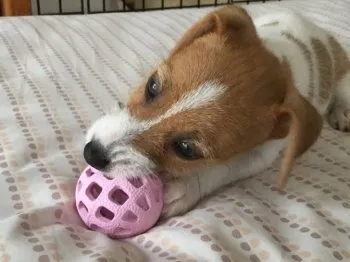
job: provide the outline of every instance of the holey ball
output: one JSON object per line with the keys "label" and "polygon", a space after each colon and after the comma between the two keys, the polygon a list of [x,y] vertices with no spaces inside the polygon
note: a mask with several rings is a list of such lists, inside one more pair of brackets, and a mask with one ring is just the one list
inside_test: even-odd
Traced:
{"label": "holey ball", "polygon": [[103,175],[100,171],[88,166],[82,173],[78,181],[76,189],[76,204],[77,210],[81,218],[88,227],[92,230],[99,231],[113,238],[124,238],[134,236],[144,232],[154,226],[161,214],[163,203],[163,187],[159,178],[155,176],[147,175],[132,179],[123,177],[111,179]]}

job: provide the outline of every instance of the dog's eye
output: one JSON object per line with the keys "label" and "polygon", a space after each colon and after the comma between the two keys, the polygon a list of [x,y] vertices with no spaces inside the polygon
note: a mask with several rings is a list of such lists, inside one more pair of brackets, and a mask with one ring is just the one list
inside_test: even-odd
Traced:
{"label": "dog's eye", "polygon": [[198,152],[196,147],[194,143],[190,141],[186,140],[176,140],[178,141],[174,141],[172,145],[172,148],[178,157],[188,160],[195,160],[201,157],[201,156]]}
{"label": "dog's eye", "polygon": [[161,89],[158,81],[156,77],[154,75],[150,77],[146,85],[145,93],[145,97],[147,102],[150,102],[160,93]]}

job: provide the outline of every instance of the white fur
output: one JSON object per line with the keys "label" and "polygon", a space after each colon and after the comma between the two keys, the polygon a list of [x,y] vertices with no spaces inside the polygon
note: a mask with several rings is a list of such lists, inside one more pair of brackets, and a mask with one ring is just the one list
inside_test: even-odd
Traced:
{"label": "white fur", "polygon": [[350,131],[350,72],[348,72],[339,82],[335,93],[336,99],[331,112],[329,116],[329,121],[330,125],[334,128],[340,128],[338,129],[343,130],[348,129],[346,130]]}
{"label": "white fur", "polygon": [[347,107],[347,109],[350,109],[349,105],[350,97],[350,84],[349,86],[350,80],[350,72],[349,72],[342,78],[338,84],[336,91],[337,100],[337,104],[338,106]]}
{"label": "white fur", "polygon": [[211,81],[205,83],[201,86],[185,95],[181,100],[176,103],[163,115],[158,118],[155,122],[158,123],[163,120],[181,112],[183,112],[190,109],[194,109],[202,107],[215,101],[221,97],[226,91],[227,87],[219,83],[213,82],[215,81]]}
{"label": "white fur", "polygon": [[[308,99],[321,115],[324,115],[331,101],[331,99],[325,102],[318,96],[318,91],[320,84],[320,74],[316,55],[311,44],[311,39],[316,39],[321,41],[327,48],[331,56],[332,54],[328,41],[329,33],[303,17],[293,12],[285,12],[281,13],[267,15],[257,19],[254,21],[259,35],[263,40],[268,49],[281,60],[286,57],[290,65],[293,75],[295,86],[304,97]],[[314,85],[313,99],[310,100],[308,96],[310,85],[309,87],[310,78],[312,77],[309,73],[309,66],[302,49],[293,41],[286,36],[285,33],[289,34],[300,41],[307,48],[310,53],[313,66],[313,70],[314,80],[312,84]],[[273,21],[277,21],[279,25],[269,26],[265,26],[263,25]]]}

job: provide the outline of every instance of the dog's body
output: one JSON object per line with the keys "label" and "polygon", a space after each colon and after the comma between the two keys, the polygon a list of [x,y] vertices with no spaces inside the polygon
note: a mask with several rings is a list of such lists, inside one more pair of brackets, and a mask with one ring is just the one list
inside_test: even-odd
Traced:
{"label": "dog's body", "polygon": [[[350,127],[350,63],[346,54],[338,43],[329,33],[297,14],[284,12],[275,14],[266,15],[254,21],[259,36],[265,45],[281,62],[286,58],[291,68],[295,86],[298,90],[316,109],[320,115],[327,117],[333,127],[347,132]],[[188,209],[204,196],[210,194],[224,186],[234,182],[262,172],[273,164],[285,147],[287,138],[269,141],[245,154],[235,158],[227,164],[202,172],[196,177],[184,182],[175,190],[186,189],[179,200],[171,199],[167,201],[171,204],[166,207],[167,216],[171,216]]]}
{"label": "dog's body", "polygon": [[[130,99],[127,109],[117,115],[107,115],[94,124],[87,137],[88,143],[85,154],[88,163],[113,173],[127,160],[137,162],[137,170],[147,168],[163,174],[166,187],[164,217],[174,216],[187,211],[203,197],[230,183],[261,172],[273,164],[284,149],[278,185],[283,188],[295,158],[305,152],[317,139],[322,127],[322,117],[326,116],[333,127],[346,131],[350,130],[350,63],[345,52],[335,39],[322,29],[298,15],[291,13],[271,14],[252,21],[246,12],[237,6],[223,8],[213,12],[193,26],[179,42],[168,58],[156,69],[157,81],[151,82],[151,88],[161,86],[161,90],[154,89],[148,94],[149,82],[138,89]],[[113,147],[112,154],[106,149],[104,156],[116,154],[124,150],[130,152],[116,159],[117,164],[110,165],[110,159],[95,161],[93,152],[99,151],[97,155],[102,155],[99,149]],[[100,144],[91,151],[91,141],[97,138]],[[181,64],[186,65],[185,70],[180,68]],[[208,129],[207,134],[201,129]]]}

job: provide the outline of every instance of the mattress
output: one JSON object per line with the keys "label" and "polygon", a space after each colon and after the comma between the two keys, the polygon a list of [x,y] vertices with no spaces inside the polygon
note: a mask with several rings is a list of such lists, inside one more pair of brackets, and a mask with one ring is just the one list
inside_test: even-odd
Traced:
{"label": "mattress", "polygon": [[[74,190],[77,178],[86,165],[82,156],[85,132],[91,123],[117,102],[125,102],[130,92],[140,81],[143,76],[156,62],[165,57],[176,41],[193,22],[213,9],[205,8],[140,13],[106,14],[83,16],[61,16],[6,18],[0,19],[0,257],[0,261],[6,262],[37,261],[41,262],[56,261],[116,261],[121,262],[160,261],[237,261],[241,262],[276,261],[350,261],[350,135],[332,130],[326,123],[319,140],[296,164],[286,192],[280,194],[275,187],[277,167],[223,189],[213,196],[204,199],[192,210],[184,215],[171,218],[158,224],[148,232],[125,240],[113,240],[102,234],[88,230],[81,222],[74,208]],[[350,52],[350,1],[304,0],[285,0],[260,4],[244,5],[254,17],[278,10],[291,9],[299,11],[321,26],[331,31]]]}

